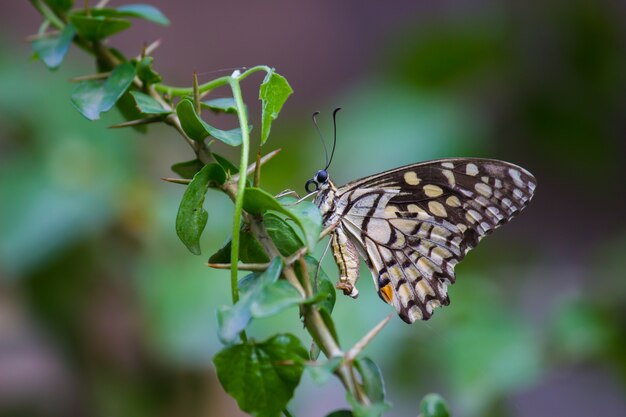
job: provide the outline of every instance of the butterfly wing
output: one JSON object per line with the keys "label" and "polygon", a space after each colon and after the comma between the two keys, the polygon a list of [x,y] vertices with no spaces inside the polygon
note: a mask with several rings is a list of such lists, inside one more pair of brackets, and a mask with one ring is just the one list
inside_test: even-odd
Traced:
{"label": "butterfly wing", "polygon": [[359,249],[373,275],[380,298],[394,306],[403,320],[409,323],[430,318],[435,308],[449,303],[447,286],[455,282],[454,266],[486,235],[510,220],[525,207],[532,197],[537,181],[529,172],[518,166],[497,160],[460,158],[431,161],[402,167],[353,182],[339,188],[335,197],[343,228]]}

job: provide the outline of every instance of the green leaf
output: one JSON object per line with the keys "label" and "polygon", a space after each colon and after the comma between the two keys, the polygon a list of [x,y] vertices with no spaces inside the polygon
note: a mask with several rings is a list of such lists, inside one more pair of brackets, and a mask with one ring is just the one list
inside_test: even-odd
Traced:
{"label": "green leaf", "polygon": [[214,153],[212,153],[213,156],[217,163],[221,165],[228,174],[229,171],[231,175],[236,175],[239,171],[238,167],[235,166],[232,162],[218,154]]}
{"label": "green leaf", "polygon": [[[303,245],[301,240],[290,225],[278,216],[272,213],[266,213],[263,217],[264,224],[269,235],[283,256],[288,256],[292,254]],[[240,243],[239,260],[248,263],[259,263],[268,262],[269,260],[261,245],[255,237],[246,228],[242,228],[240,235]],[[209,263],[230,263],[231,240],[229,240],[223,247],[210,257]]]}
{"label": "green leaf", "polygon": [[82,12],[78,12],[70,15],[69,20],[79,34],[88,41],[98,41],[104,39],[129,28],[131,24],[128,20],[100,15],[93,15],[87,16]]}
{"label": "green leaf", "polygon": [[71,0],[44,0],[45,5],[46,4],[52,9],[58,12],[66,12],[71,9],[75,1]]}
{"label": "green leaf", "polygon": [[[297,205],[291,205],[288,209],[272,196],[268,193],[258,188],[247,188],[244,195],[243,207],[248,213],[260,215],[264,213],[268,210],[272,210],[285,215],[293,219],[303,232],[309,250],[313,250],[318,240],[321,229],[321,216],[318,208],[312,203],[304,201]],[[287,202],[292,200],[283,200]]]}
{"label": "green leaf", "polygon": [[274,213],[269,212],[264,214],[263,221],[266,229],[271,238],[283,256],[288,256],[294,253],[305,244],[290,224]]}
{"label": "green leaf", "polygon": [[239,146],[242,142],[241,130],[238,128],[226,131],[218,129],[210,125],[200,118],[195,111],[194,106],[192,101],[188,99],[182,99],[176,107],[176,112],[180,120],[182,128],[190,138],[197,141],[201,141],[207,137],[211,136],[231,146]]}
{"label": "green leaf", "polygon": [[362,384],[366,394],[371,401],[377,403],[381,403],[385,401],[385,388],[383,378],[379,368],[370,358],[364,357],[365,358],[360,358],[355,361],[356,366],[361,376]]}
{"label": "green leaf", "polygon": [[384,412],[388,411],[391,407],[390,408],[390,404],[382,402],[374,402],[369,405],[364,405],[357,401],[351,393],[347,392],[346,398],[354,410],[352,410],[354,417],[378,417],[382,416]]}
{"label": "green leaf", "polygon": [[71,44],[76,32],[72,25],[66,25],[62,32],[55,36],[38,39],[32,42],[32,48],[35,53],[44,63],[49,69],[55,69],[60,66]]}
{"label": "green leaf", "polygon": [[431,393],[426,395],[422,400],[419,407],[421,413],[421,417],[449,417],[449,409],[444,399],[440,395],[435,393]]}
{"label": "green leaf", "polygon": [[113,106],[129,87],[135,75],[135,66],[130,63],[125,63],[116,67],[108,78],[104,82],[99,80],[90,80],[79,83],[72,93],[71,100],[75,108],[89,120],[95,120],[99,119],[101,113],[110,110]]}
{"label": "green leaf", "polygon": [[203,205],[208,187],[211,183],[224,184],[226,177],[224,170],[217,164],[207,164],[193,177],[184,194],[178,212],[176,220],[176,231],[179,238],[192,253],[198,255],[201,253],[199,242],[200,237],[206,225],[208,217],[208,213],[204,210]]}
{"label": "green leaf", "polygon": [[[260,263],[269,262],[269,258],[265,253],[261,245],[255,237],[249,231],[244,229],[240,234],[240,241],[239,260],[246,263]],[[231,239],[226,244],[209,258],[209,263],[230,263],[231,243]]]}
{"label": "green leaf", "polygon": [[196,173],[200,171],[204,166],[202,162],[197,159],[178,163],[172,165],[171,169],[182,178],[189,179],[193,178]]}
{"label": "green leaf", "polygon": [[229,97],[225,98],[217,98],[201,102],[202,107],[210,108],[212,111],[236,114],[237,112],[237,106],[234,98]]}
{"label": "green leaf", "polygon": [[153,84],[158,83],[162,81],[162,77],[152,68],[154,58],[150,56],[146,56],[141,59],[137,64],[137,75],[144,83],[149,84]]}
{"label": "green leaf", "polygon": [[280,280],[270,285],[265,285],[253,299],[250,305],[250,310],[253,317],[258,318],[267,317],[278,313],[292,306],[302,303],[304,299],[295,287],[285,280]]}
{"label": "green leaf", "polygon": [[218,378],[226,391],[235,398],[241,410],[259,417],[278,417],[291,399],[295,389],[299,383],[304,368],[302,361],[306,359],[306,352],[301,343],[295,336],[288,334],[279,334],[261,343],[249,342],[228,347],[219,352],[214,359]]}
{"label": "green leaf", "polygon": [[278,279],[282,270],[282,263],[279,257],[275,257],[271,262],[268,268],[262,273],[258,273],[250,274],[242,280],[240,299],[232,306],[224,306],[218,310],[218,337],[226,344],[232,343],[237,338],[238,334],[246,328],[252,318],[251,305],[255,299],[263,291],[264,287],[274,284]]}
{"label": "green leaf", "polygon": [[242,262],[249,263],[258,263],[269,262],[269,259],[262,246],[253,234],[247,231],[240,234],[240,249],[239,258]]}
{"label": "green leaf", "polygon": [[265,143],[269,135],[271,128],[271,124],[278,116],[284,103],[293,91],[286,79],[272,70],[266,76],[260,87],[259,98],[262,102],[262,117],[261,140],[261,144]]}
{"label": "green leaf", "polygon": [[159,102],[150,96],[144,93],[137,91],[131,91],[130,93],[135,101],[138,111],[144,114],[168,114],[172,112],[162,107],[162,106]]}
{"label": "green leaf", "polygon": [[307,363],[306,368],[307,372],[311,378],[316,384],[321,385],[325,384],[333,375],[334,371],[338,368],[341,363],[343,359],[342,357],[336,357],[320,363],[318,362],[313,364]]}
{"label": "green leaf", "polygon": [[217,313],[218,336],[223,343],[230,344],[235,341],[240,333],[247,327],[251,320],[252,316],[248,305],[239,302],[232,306],[220,306]]}
{"label": "green leaf", "polygon": [[155,23],[166,26],[170,24],[169,20],[160,10],[153,6],[145,4],[133,4],[129,5],[125,5],[117,7],[117,11],[123,16],[134,17],[143,19]]}

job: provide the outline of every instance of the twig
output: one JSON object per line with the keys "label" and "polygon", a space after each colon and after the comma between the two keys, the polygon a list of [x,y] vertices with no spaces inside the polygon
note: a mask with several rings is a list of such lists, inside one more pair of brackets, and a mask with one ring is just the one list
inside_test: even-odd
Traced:
{"label": "twig", "polygon": [[108,78],[111,74],[111,71],[107,71],[109,72],[104,72],[100,73],[92,74],[81,76],[77,76],[70,79],[68,81],[73,83],[91,80],[97,80],[104,79]]}
{"label": "twig", "polygon": [[[237,270],[258,271],[265,271],[269,267],[270,263],[243,263],[241,262],[237,264]],[[232,265],[229,263],[207,263],[207,267],[208,266],[215,269],[224,269],[226,270],[231,269]]]}
{"label": "twig", "polygon": [[353,347],[346,352],[345,357],[346,361],[351,362],[354,360],[373,339],[384,327],[391,319],[395,313],[389,315],[373,328],[360,340],[353,345]]}

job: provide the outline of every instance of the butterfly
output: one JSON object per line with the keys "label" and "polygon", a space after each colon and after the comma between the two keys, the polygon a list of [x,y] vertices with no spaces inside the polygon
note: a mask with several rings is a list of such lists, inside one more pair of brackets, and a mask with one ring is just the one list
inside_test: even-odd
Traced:
{"label": "butterfly", "polygon": [[317,193],[314,202],[322,214],[323,226],[330,229],[332,252],[339,270],[339,280],[335,286],[353,299],[359,295],[356,286],[359,275],[359,257],[363,258],[372,274],[378,294],[383,301],[393,306],[406,323],[430,319],[435,308],[450,304],[447,287],[455,282],[454,268],[481,239],[512,219],[530,202],[536,187],[536,180],[530,172],[511,163],[490,159],[468,158],[450,158],[412,164],[363,178],[338,187],[330,179],[327,171],[330,161],[305,184],[308,192],[313,185]]}

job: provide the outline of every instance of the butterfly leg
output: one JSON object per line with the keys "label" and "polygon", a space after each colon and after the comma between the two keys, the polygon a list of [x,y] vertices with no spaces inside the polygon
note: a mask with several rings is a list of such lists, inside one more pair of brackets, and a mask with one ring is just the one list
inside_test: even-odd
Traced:
{"label": "butterfly leg", "polygon": [[358,298],[358,291],[355,286],[359,276],[359,254],[357,248],[347,236],[341,225],[339,225],[331,232],[331,242],[332,252],[339,269],[339,280],[336,285],[336,288],[341,289],[344,294],[354,298]]}
{"label": "butterfly leg", "polygon": [[278,198],[286,196],[291,196],[297,198],[295,199],[299,199],[300,198],[297,192],[293,190],[289,189],[286,189],[275,195],[275,198]]}

